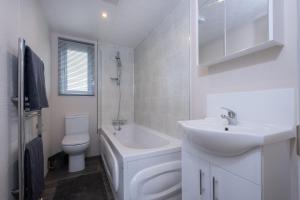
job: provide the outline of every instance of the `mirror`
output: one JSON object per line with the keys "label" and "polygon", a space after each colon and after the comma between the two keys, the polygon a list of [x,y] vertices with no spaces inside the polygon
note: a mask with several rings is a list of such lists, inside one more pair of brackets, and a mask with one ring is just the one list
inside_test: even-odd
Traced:
{"label": "mirror", "polygon": [[203,4],[203,0],[199,0],[199,10],[198,29],[199,35],[199,59],[200,63],[206,63],[212,60],[216,60],[225,56],[225,34],[224,30],[225,22],[224,18],[225,14],[225,2],[219,2],[215,0],[205,1]]}
{"label": "mirror", "polygon": [[268,25],[268,0],[226,0],[226,50],[227,54],[229,54],[253,47],[257,45],[265,42],[269,40]]}
{"label": "mirror", "polygon": [[198,38],[198,58],[200,66],[208,66],[216,64],[251,53],[278,45],[282,45],[282,34],[278,32],[281,30],[280,20],[281,16],[282,0],[265,0],[197,0],[198,4],[198,18],[197,22]]}

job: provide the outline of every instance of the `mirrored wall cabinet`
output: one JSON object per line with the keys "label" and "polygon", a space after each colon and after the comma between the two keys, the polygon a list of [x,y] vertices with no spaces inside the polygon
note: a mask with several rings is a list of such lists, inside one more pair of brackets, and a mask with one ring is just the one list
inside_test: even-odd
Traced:
{"label": "mirrored wall cabinet", "polygon": [[283,0],[191,0],[191,27],[193,32],[190,37],[196,37],[193,42],[197,44],[193,47],[197,49],[195,54],[197,66],[206,67],[217,64],[249,54],[275,46],[283,46]]}

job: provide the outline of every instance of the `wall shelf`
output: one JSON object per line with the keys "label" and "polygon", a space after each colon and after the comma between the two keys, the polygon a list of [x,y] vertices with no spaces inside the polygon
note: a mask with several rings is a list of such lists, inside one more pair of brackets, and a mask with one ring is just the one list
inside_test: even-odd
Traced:
{"label": "wall shelf", "polygon": [[271,41],[267,41],[263,43],[257,45],[251,48],[241,50],[227,55],[221,58],[214,60],[210,62],[204,63],[199,64],[199,67],[208,67],[212,66],[229,61],[237,58],[257,52],[277,46],[280,47],[285,46],[281,43],[273,40]]}

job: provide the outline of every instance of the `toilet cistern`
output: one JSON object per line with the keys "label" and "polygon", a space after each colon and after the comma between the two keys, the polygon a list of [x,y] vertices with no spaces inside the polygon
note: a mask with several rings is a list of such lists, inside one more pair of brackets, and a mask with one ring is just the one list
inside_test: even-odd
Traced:
{"label": "toilet cistern", "polygon": [[226,119],[228,121],[228,125],[237,125],[237,115],[235,111],[234,113],[234,111],[230,109],[225,107],[222,107],[220,108],[227,111],[227,115],[225,114],[221,114],[221,118],[224,119]]}

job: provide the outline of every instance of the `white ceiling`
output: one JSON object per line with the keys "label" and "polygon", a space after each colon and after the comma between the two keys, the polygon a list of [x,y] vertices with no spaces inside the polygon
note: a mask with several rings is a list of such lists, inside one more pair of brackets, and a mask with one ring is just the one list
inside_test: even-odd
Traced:
{"label": "white ceiling", "polygon": [[[175,7],[180,0],[40,0],[42,3],[42,7],[50,26],[53,31],[63,34],[70,34],[77,37],[84,37],[87,39],[100,39],[100,40],[130,47],[135,47],[146,37],[148,33],[164,19]],[[101,18],[101,12],[105,10],[108,14],[108,18],[105,20]]]}

